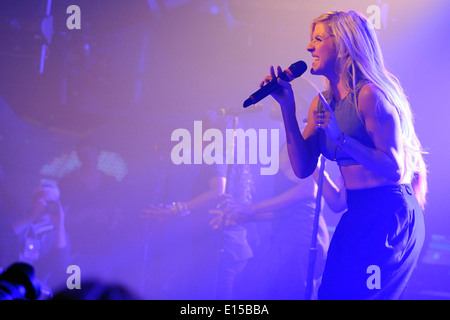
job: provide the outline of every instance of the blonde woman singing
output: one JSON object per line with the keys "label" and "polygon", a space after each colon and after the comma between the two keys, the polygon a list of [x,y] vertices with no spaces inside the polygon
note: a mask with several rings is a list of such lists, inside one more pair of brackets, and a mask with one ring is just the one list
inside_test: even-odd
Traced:
{"label": "blonde woman singing", "polygon": [[[347,208],[339,223],[332,238],[318,299],[396,299],[400,298],[416,264],[424,241],[424,221],[422,211],[425,205],[427,188],[426,171],[421,144],[416,135],[410,106],[397,79],[385,69],[383,58],[374,29],[364,16],[354,11],[345,12],[336,11],[323,14],[312,22],[310,33],[311,40],[306,49],[311,53],[313,59],[311,74],[324,76],[327,89],[315,98],[310,105],[306,127],[301,133],[295,115],[295,100],[290,84],[278,78],[281,89],[271,94],[281,106],[286,132],[290,161],[296,175],[301,178],[309,177],[316,168],[320,154],[338,163],[345,184]],[[261,85],[269,82],[281,73],[281,68],[270,67],[270,72]]]}

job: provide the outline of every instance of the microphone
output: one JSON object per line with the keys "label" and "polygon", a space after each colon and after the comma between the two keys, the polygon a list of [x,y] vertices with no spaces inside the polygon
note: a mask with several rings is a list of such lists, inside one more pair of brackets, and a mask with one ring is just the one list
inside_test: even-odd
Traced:
{"label": "microphone", "polygon": [[[249,106],[258,102],[279,88],[281,88],[277,81],[277,77],[270,82],[262,87],[257,91],[252,94],[248,99],[244,101],[243,107],[246,108]],[[301,60],[295,63],[294,63],[280,75],[281,79],[289,82],[296,78],[300,77],[307,69],[307,66],[305,62]]]}
{"label": "microphone", "polygon": [[249,109],[235,108],[221,108],[221,109],[217,111],[217,115],[222,116],[226,116],[230,115],[232,116],[236,116],[240,114],[254,113],[261,112],[263,108],[263,104],[259,103],[257,103],[253,107]]}

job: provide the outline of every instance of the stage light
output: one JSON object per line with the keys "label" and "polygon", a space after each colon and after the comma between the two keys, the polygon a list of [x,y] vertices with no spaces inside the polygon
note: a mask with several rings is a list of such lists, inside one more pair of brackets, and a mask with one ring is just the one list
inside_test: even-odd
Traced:
{"label": "stage light", "polygon": [[[53,159],[48,163],[44,164],[40,170],[41,175],[49,177],[60,178],[79,168],[81,163],[77,156],[76,151],[71,151],[73,152],[63,154]],[[128,168],[126,163],[122,157],[118,153],[102,150],[99,156],[97,167],[99,170],[110,176],[114,177],[117,181],[121,181],[128,174]]]}

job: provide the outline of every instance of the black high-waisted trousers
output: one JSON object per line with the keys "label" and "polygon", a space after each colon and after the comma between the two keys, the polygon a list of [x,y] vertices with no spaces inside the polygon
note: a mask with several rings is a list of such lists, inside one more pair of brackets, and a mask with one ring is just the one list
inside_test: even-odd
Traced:
{"label": "black high-waisted trousers", "polygon": [[318,298],[324,300],[337,299],[341,300],[384,299],[398,299],[404,290],[407,283],[417,262],[423,245],[425,233],[423,214],[410,185],[376,187],[362,190],[347,190],[347,203],[348,209],[341,218],[331,240],[324,272],[318,294]]}

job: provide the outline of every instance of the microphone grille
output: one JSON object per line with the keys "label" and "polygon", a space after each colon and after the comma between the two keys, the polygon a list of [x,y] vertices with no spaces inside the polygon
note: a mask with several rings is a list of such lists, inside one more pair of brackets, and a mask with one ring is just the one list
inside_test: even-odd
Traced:
{"label": "microphone grille", "polygon": [[292,73],[294,78],[300,77],[307,69],[307,66],[305,62],[301,60],[300,61],[293,63],[289,68],[289,69]]}

